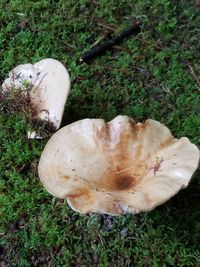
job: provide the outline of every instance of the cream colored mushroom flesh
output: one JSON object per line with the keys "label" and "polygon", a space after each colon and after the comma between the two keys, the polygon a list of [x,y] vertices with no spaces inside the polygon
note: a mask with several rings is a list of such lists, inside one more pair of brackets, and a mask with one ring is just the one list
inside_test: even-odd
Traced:
{"label": "cream colored mushroom flesh", "polygon": [[53,135],[47,144],[41,156],[38,169],[41,181],[48,192],[59,198],[66,198],[72,209],[81,213],[97,212],[106,214],[117,215],[128,213],[137,213],[143,211],[148,211],[161,204],[172,197],[181,189],[187,186],[194,172],[197,168],[199,160],[199,149],[185,137],[178,139],[174,138],[168,128],[157,121],[149,119],[142,123],[136,123],[130,118],[126,116],[119,116],[107,123],[101,119],[86,119],[78,121],[61,129]]}
{"label": "cream colored mushroom flesh", "polygon": [[12,88],[26,92],[26,90],[30,90],[30,99],[32,104],[36,111],[36,117],[41,120],[47,121],[51,123],[55,129],[59,128],[61,123],[65,105],[70,89],[70,78],[68,72],[62,63],[54,59],[48,58],[49,59],[44,59],[34,64],[26,64],[20,65],[15,68],[9,73],[9,77],[4,82],[2,86],[4,92],[8,92],[9,94],[9,89]]}

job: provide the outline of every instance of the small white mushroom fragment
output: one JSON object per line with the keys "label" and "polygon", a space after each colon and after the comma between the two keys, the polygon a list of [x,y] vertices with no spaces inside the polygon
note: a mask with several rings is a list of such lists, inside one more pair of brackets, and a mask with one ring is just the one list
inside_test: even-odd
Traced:
{"label": "small white mushroom fragment", "polygon": [[40,135],[36,133],[38,132],[34,131],[27,131],[27,135],[28,139],[36,139],[40,140],[44,138]]}
{"label": "small white mushroom fragment", "polygon": [[[3,91],[9,93],[9,89],[10,90],[14,89],[23,91],[25,95],[28,91],[30,95],[30,103],[34,108],[36,113],[35,117],[40,120],[46,121],[50,123],[55,129],[59,128],[61,123],[65,105],[70,89],[70,78],[68,72],[62,63],[54,59],[47,58],[49,59],[44,59],[34,64],[26,64],[20,65],[13,69],[9,74],[9,78],[6,79],[2,85]],[[29,138],[33,137],[36,135],[29,132]]]}
{"label": "small white mushroom fragment", "polygon": [[175,139],[168,128],[157,121],[149,119],[142,123],[136,123],[130,118],[126,116],[119,116],[107,123],[101,119],[87,119],[81,120],[64,127],[54,134],[47,144],[41,156],[38,169],[40,179],[47,191],[58,198],[66,198],[72,209],[81,213],[97,212],[106,214],[117,215],[128,213],[137,213],[143,211],[149,211],[172,197],[181,189],[187,186],[194,172],[197,168],[199,160],[199,149],[185,137],[179,139]]}

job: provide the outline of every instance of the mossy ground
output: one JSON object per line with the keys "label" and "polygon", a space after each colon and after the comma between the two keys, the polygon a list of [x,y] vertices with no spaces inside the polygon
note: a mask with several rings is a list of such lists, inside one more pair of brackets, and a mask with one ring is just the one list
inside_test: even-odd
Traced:
{"label": "mossy ground", "polygon": [[[200,88],[191,70],[200,78],[200,7],[197,2],[184,0],[176,1],[168,0],[104,1],[71,0],[59,1],[41,1],[0,0],[0,7],[0,82],[7,76],[8,72],[16,65],[29,62],[35,62],[43,58],[51,57],[60,60],[69,70],[72,80],[72,88],[65,110],[63,125],[88,117],[110,120],[119,114],[126,114],[140,121],[148,117],[158,120],[168,126],[176,137],[187,136],[200,147]],[[21,114],[6,115],[1,112],[0,117],[0,246],[1,266],[111,266],[200,266],[200,173],[197,171],[190,186],[179,193],[171,200],[149,213],[136,215],[128,215],[114,218],[95,214],[81,215],[71,210],[65,201],[54,198],[45,191],[38,178],[37,171],[38,160],[47,141],[26,140],[26,127]],[[113,32],[106,25],[119,31],[127,27],[136,18],[143,22],[142,33],[136,37],[130,37],[120,45],[101,57],[96,59],[90,64],[79,64],[79,57],[97,40]]]}

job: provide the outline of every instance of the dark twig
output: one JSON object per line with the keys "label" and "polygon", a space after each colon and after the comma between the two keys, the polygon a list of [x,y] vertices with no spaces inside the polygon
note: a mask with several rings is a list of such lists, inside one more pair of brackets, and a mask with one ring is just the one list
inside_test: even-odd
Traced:
{"label": "dark twig", "polygon": [[111,49],[114,45],[118,44],[125,38],[133,34],[137,35],[140,32],[141,28],[141,23],[138,21],[136,21],[136,22],[127,29],[126,29],[119,34],[102,44],[97,46],[96,46],[90,50],[85,52],[81,58],[80,57],[80,62],[87,62],[93,58],[94,58],[105,52],[106,50]]}

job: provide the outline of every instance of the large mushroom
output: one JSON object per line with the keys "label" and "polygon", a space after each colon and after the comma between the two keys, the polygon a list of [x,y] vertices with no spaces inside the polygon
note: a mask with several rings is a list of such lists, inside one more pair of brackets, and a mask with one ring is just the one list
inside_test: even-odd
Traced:
{"label": "large mushroom", "polygon": [[107,123],[101,119],[87,119],[81,120],[64,127],[54,134],[47,144],[41,156],[38,169],[40,179],[47,191],[56,197],[66,199],[73,210],[83,213],[96,212],[114,215],[129,213],[136,213],[151,210],[172,197],[181,189],[187,186],[194,172],[197,168],[199,160],[199,149],[185,137],[179,139],[175,139],[168,128],[157,121],[149,119],[142,123],[137,123],[132,119],[126,116],[119,116]]}
{"label": "large mushroom", "polygon": [[3,89],[3,93],[9,93],[13,90],[21,90],[24,95],[28,93],[30,97],[30,103],[35,112],[35,118],[40,120],[49,122],[55,129],[59,128],[61,123],[64,110],[65,103],[67,99],[70,89],[70,78],[68,73],[66,69],[63,64],[58,61],[54,59],[48,58],[49,59],[44,59],[34,64],[26,64],[20,65],[15,68],[9,73],[9,77],[4,82],[2,86]]}

